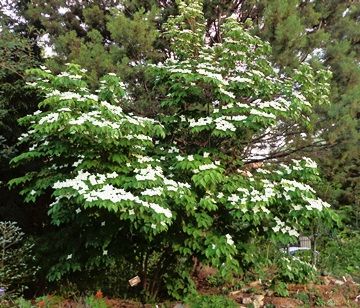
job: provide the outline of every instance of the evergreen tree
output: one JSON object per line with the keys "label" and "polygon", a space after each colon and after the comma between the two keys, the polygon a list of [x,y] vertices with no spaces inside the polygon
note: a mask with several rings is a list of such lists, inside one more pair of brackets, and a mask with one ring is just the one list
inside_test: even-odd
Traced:
{"label": "evergreen tree", "polygon": [[134,2],[124,3],[120,1],[90,1],[84,2],[62,1],[42,1],[38,0],[29,2],[23,1],[23,9],[19,9],[20,14],[28,21],[29,25],[46,33],[49,45],[53,48],[55,55],[47,60],[46,66],[54,72],[59,73],[65,69],[65,63],[71,62],[76,63],[88,70],[90,84],[95,87],[102,76],[109,72],[113,72],[120,76],[127,84],[129,91],[134,100],[123,107],[141,113],[145,113],[153,116],[157,114],[156,104],[143,104],[150,92],[148,82],[144,70],[144,64],[148,62],[157,62],[161,57],[160,53],[155,49],[155,42],[158,36],[157,21],[160,15],[160,11],[149,3],[138,4]]}
{"label": "evergreen tree", "polygon": [[14,156],[25,150],[23,147],[17,147],[18,137],[24,132],[23,128],[19,127],[17,120],[37,108],[37,95],[35,91],[25,88],[25,70],[39,65],[41,51],[31,32],[27,31],[22,24],[10,16],[5,11],[1,11],[0,16],[1,29],[0,46],[0,157],[0,193],[2,197],[0,201],[0,220],[11,221],[17,221],[26,232],[30,231],[34,232],[34,227],[36,224],[36,219],[31,219],[34,215],[41,215],[31,210],[28,206],[24,207],[22,202],[18,197],[19,191],[9,191],[6,182],[19,171],[18,170],[10,169],[9,162]]}
{"label": "evergreen tree", "polygon": [[326,23],[329,29],[330,37],[329,43],[323,54],[324,64],[331,68],[333,73],[331,103],[326,113],[329,120],[328,128],[325,136],[331,145],[331,151],[329,156],[320,157],[321,166],[327,180],[326,192],[323,192],[335,206],[344,210],[349,224],[359,228],[360,208],[360,176],[359,172],[360,160],[360,70],[359,62],[360,58],[359,44],[360,40],[360,31],[358,27],[358,20],[360,13],[360,3],[330,1],[323,5],[329,12],[333,7],[337,8],[336,14],[327,16]]}

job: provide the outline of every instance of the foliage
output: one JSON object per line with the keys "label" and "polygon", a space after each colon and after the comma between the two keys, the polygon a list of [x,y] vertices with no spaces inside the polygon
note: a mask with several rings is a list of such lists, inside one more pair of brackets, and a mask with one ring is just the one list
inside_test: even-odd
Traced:
{"label": "foliage", "polygon": [[252,251],[250,252],[253,257],[252,263],[247,266],[252,270],[244,274],[244,281],[250,282],[253,281],[260,281],[265,285],[277,290],[280,290],[279,293],[283,294],[282,288],[286,289],[284,295],[287,291],[287,283],[305,284],[316,279],[317,271],[316,267],[312,264],[310,255],[306,254],[301,254],[297,256],[293,256],[287,253],[286,248],[281,248],[280,244],[271,242],[265,243],[261,241],[254,241],[252,247],[247,248]]}
{"label": "foliage", "polygon": [[277,261],[277,265],[282,269],[278,275],[281,277],[278,277],[274,280],[278,280],[286,282],[290,282],[305,283],[310,280],[314,280],[316,273],[316,269],[311,263],[307,262],[300,257],[289,257],[283,256]]}
{"label": "foliage", "polygon": [[[29,207],[24,207],[24,201],[19,197],[19,190],[14,190],[10,192],[6,184],[15,174],[22,175],[23,167],[20,173],[9,166],[9,162],[13,157],[21,152],[21,148],[16,147],[17,139],[25,129],[20,127],[17,122],[18,119],[36,110],[37,109],[36,92],[31,89],[25,89],[25,82],[24,77],[26,69],[39,65],[40,50],[37,45],[37,42],[31,38],[31,33],[25,29],[20,27],[15,20],[7,16],[0,9],[0,26],[1,30],[0,49],[0,160],[0,221],[16,221],[26,234],[41,220],[41,226],[45,224],[44,220],[39,219],[40,215],[39,210],[35,213],[30,211]],[[0,5],[1,6],[7,1],[2,1]]]}
{"label": "foliage", "polygon": [[[357,25],[360,7],[360,3],[346,0],[324,1],[309,1],[293,0],[284,2],[278,1],[258,0],[260,1],[240,1],[223,3],[219,1],[205,1],[204,9],[207,19],[207,31],[211,43],[221,42],[222,38],[219,25],[231,16],[235,16],[240,23],[244,23],[251,33],[270,43],[272,47],[271,63],[278,69],[285,72],[298,67],[304,62],[310,63],[313,68],[325,67],[330,69],[334,77],[331,82],[330,104],[315,107],[311,120],[320,138],[312,145],[306,147],[307,154],[319,164],[325,183],[316,187],[323,199],[337,208],[341,208],[347,212],[345,221],[350,226],[358,228],[359,224],[359,174],[357,166],[359,165],[359,91],[359,33]],[[288,133],[292,132],[296,134],[294,127],[288,127]],[[307,140],[307,135],[303,132],[302,136]]]}
{"label": "foliage", "polygon": [[97,86],[99,79],[109,72],[118,74],[126,84],[132,100],[126,102],[126,109],[139,111],[144,114],[155,116],[157,111],[157,104],[155,100],[150,103],[149,98],[151,85],[144,71],[146,62],[157,62],[162,56],[155,46],[159,35],[157,30],[160,11],[155,4],[144,1],[139,5],[134,1],[125,1],[115,0],[110,3],[96,0],[85,2],[62,1],[62,2],[52,0],[45,3],[39,0],[35,0],[30,3],[26,1],[19,1],[20,3],[18,11],[31,27],[44,32],[43,41],[52,51],[51,56],[46,56],[46,65],[53,73],[59,73],[65,70],[65,64],[70,62],[78,64],[90,72],[87,76],[90,88],[94,90]]}
{"label": "foliage", "polygon": [[276,282],[272,285],[272,288],[277,295],[283,297],[287,297],[289,296],[289,292],[287,288],[287,283],[283,282],[279,280],[278,281],[274,281]]}
{"label": "foliage", "polygon": [[88,297],[84,299],[84,301],[86,305],[86,307],[93,308],[104,308],[108,307],[102,297],[102,292],[98,291],[95,295],[88,296]]}
{"label": "foliage", "polygon": [[356,281],[360,281],[359,270],[360,259],[359,248],[359,236],[360,236],[358,232],[345,230],[345,231],[337,233],[334,237],[328,238],[321,254],[320,262],[319,267],[325,269],[329,272],[338,277],[342,277],[348,275],[352,276]]}
{"label": "foliage", "polygon": [[[34,301],[25,299],[21,297],[17,298],[14,302],[15,306],[21,308],[45,307],[60,307],[64,299],[58,296],[48,295],[43,295],[45,296],[37,297]],[[84,298],[74,298],[75,303],[75,307],[96,308],[104,308],[108,307],[102,297],[102,292],[98,291],[94,296],[94,294],[87,296]]]}
{"label": "foliage", "polygon": [[227,298],[223,295],[218,295],[200,294],[202,295],[191,296],[185,299],[184,302],[191,308],[203,308],[207,307],[211,308],[224,307],[237,307],[237,304],[232,300]]}
{"label": "foliage", "polygon": [[291,296],[294,298],[301,300],[304,304],[305,305],[310,305],[310,298],[309,294],[305,291],[300,291],[302,292],[297,293]]}
{"label": "foliage", "polygon": [[5,158],[11,157],[11,152],[9,147],[14,145],[19,134],[19,127],[15,124],[19,113],[22,117],[32,111],[32,106],[28,103],[32,96],[32,91],[24,90],[25,81],[23,79],[26,69],[39,65],[35,42],[30,39],[26,33],[18,33],[7,25],[8,19],[0,11],[0,15],[2,19],[1,24],[1,31],[2,39],[0,42],[0,58],[2,59],[0,65],[0,141],[6,141],[0,149],[0,155]]}
{"label": "foliage", "polygon": [[30,264],[33,263],[32,256],[32,248],[34,247],[23,239],[24,234],[15,222],[2,222],[0,224],[0,242],[1,246],[0,263],[0,286],[4,288],[5,290],[6,297],[16,296],[22,293],[27,287],[26,285],[34,279],[38,269]]}
{"label": "foliage", "polygon": [[[320,180],[315,163],[309,158],[290,159],[292,154],[297,152],[296,143],[284,143],[292,138],[284,135],[283,124],[285,120],[296,124],[300,129],[311,130],[311,124],[308,118],[313,106],[327,101],[329,74],[323,70],[316,73],[306,64],[287,76],[277,74],[267,59],[270,49],[269,45],[245,31],[231,18],[222,27],[222,43],[208,47],[201,3],[178,1],[180,15],[169,19],[166,25],[166,37],[171,43],[171,56],[165,62],[149,67],[149,73],[156,77],[155,92],[161,89],[162,111],[156,120],[125,113],[120,106],[127,103],[131,95],[115,74],[111,73],[102,78],[96,95],[91,93],[85,80],[89,80],[85,70],[74,64],[69,64],[66,71],[56,75],[45,68],[29,70],[34,80],[28,87],[38,87],[45,98],[39,105],[40,109],[19,121],[29,129],[20,139],[29,148],[11,161],[13,165],[38,162],[42,167],[10,181],[11,186],[24,185],[22,192],[27,202],[36,202],[40,196],[53,196],[47,207],[53,223],[60,228],[67,242],[56,264],[50,269],[49,280],[56,280],[72,272],[95,269],[100,266],[114,266],[119,258],[125,258],[134,267],[134,275],[141,276],[143,298],[156,297],[163,282],[173,296],[180,296],[179,290],[173,289],[174,281],[181,282],[179,287],[189,293],[193,290],[189,273],[192,255],[202,262],[219,268],[220,274],[241,273],[254,257],[249,244],[258,237],[284,243],[294,241],[299,231],[317,219],[330,226],[337,218],[327,203],[317,198],[311,184]],[[259,169],[257,154],[263,152],[264,164]]]}
{"label": "foliage", "polygon": [[315,306],[323,307],[327,305],[326,304],[325,300],[321,298],[317,298],[315,304]]}

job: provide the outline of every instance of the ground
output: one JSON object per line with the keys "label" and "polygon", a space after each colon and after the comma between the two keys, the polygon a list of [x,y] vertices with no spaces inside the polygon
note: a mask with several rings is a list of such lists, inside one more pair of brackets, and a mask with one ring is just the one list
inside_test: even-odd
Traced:
{"label": "ground", "polygon": [[[310,283],[306,285],[294,284],[288,284],[288,289],[289,295],[285,297],[278,296],[275,292],[270,290],[259,281],[254,281],[249,283],[243,288],[229,292],[229,286],[226,287],[228,297],[234,300],[239,306],[244,308],[251,307],[258,308],[262,307],[269,308],[284,308],[333,307],[337,308],[360,307],[360,295],[359,284],[355,283],[350,277],[340,279],[330,276],[321,276],[316,283]],[[132,308],[173,307],[181,302],[164,303],[148,304],[143,306],[138,302],[133,302],[128,300],[110,299],[105,299],[109,306],[115,308]],[[217,294],[224,293],[224,288],[214,287],[210,287],[205,280],[197,279],[198,291],[203,294]],[[79,306],[72,306],[69,301],[65,307],[74,308]]]}
{"label": "ground", "polygon": [[[328,308],[332,307],[337,308],[360,307],[360,285],[350,277],[337,278],[330,275],[317,277],[316,282],[312,282],[305,284],[284,284],[282,289],[278,289],[276,293],[269,285],[259,280],[249,281],[245,284],[243,280],[232,283],[220,284],[214,278],[215,271],[208,267],[198,272],[193,278],[196,284],[197,288],[199,294],[218,294],[225,295],[236,303],[239,308],[302,308],[323,307]],[[194,307],[181,305],[181,301],[175,302],[160,302],[143,305],[141,303],[129,300],[108,298],[106,295],[99,291],[96,295],[104,299],[108,307],[117,308],[175,308],[192,308]],[[71,300],[63,300],[60,296],[58,301],[52,303],[48,307],[77,308],[96,308],[87,306],[81,299]],[[39,302],[34,300],[32,307],[36,306],[40,307]],[[212,305],[211,308],[227,308],[225,307],[216,307]],[[281,291],[283,296],[278,296]],[[50,297],[53,302],[55,297]],[[201,308],[208,308],[202,305]],[[205,299],[201,299],[201,304]],[[5,307],[0,304],[0,307]]]}

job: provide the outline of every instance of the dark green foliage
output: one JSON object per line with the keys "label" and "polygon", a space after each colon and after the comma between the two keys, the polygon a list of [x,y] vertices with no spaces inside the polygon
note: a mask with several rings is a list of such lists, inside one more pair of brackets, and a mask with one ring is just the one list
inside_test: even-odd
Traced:
{"label": "dark green foliage", "polygon": [[228,298],[227,299],[224,295],[220,295],[200,294],[202,295],[197,295],[186,298],[184,302],[190,307],[193,308],[216,308],[223,307],[234,308],[239,306],[232,300]]}
{"label": "dark green foliage", "polygon": [[326,242],[322,249],[320,257],[319,267],[326,270],[329,273],[339,277],[349,274],[358,282],[360,281],[359,269],[360,259],[360,237],[359,232],[349,231],[344,231],[327,238]]}
{"label": "dark green foliage", "polygon": [[58,1],[49,1],[45,2],[38,0],[28,4],[26,10],[22,12],[30,25],[49,34],[49,45],[53,46],[55,54],[45,62],[47,67],[54,72],[59,73],[65,69],[65,64],[71,62],[76,63],[88,70],[90,84],[94,89],[100,78],[109,72],[114,72],[126,82],[133,101],[125,105],[126,109],[153,116],[157,113],[156,100],[149,105],[151,84],[144,71],[144,67],[147,62],[158,62],[162,57],[160,51],[155,48],[155,43],[158,36],[158,21],[160,14],[159,9],[152,3],[125,2],[116,0],[110,2],[94,1],[84,2]]}
{"label": "dark green foliage", "polygon": [[31,219],[34,215],[40,218],[42,210],[35,213],[28,208],[24,208],[22,200],[18,198],[19,193],[17,190],[10,192],[6,186],[6,182],[15,174],[17,174],[18,170],[10,170],[9,163],[10,159],[20,152],[24,150],[24,147],[16,147],[18,137],[24,130],[18,126],[17,120],[21,117],[34,111],[37,106],[37,96],[35,91],[25,88],[25,84],[24,73],[26,69],[39,65],[40,51],[31,31],[24,29],[23,26],[13,19],[1,12],[0,14],[1,24],[0,51],[0,161],[0,220],[10,221],[17,221],[24,231],[32,231],[39,226],[35,221]]}

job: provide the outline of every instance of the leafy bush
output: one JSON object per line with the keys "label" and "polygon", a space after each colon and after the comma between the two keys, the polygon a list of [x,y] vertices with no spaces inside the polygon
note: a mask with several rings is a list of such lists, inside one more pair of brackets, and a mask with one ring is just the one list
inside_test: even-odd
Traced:
{"label": "leafy bush", "polygon": [[308,293],[306,291],[302,291],[302,292],[297,293],[292,296],[292,297],[300,300],[305,304],[309,305],[310,303],[310,297]]}
{"label": "leafy bush", "polygon": [[346,230],[337,233],[334,237],[328,238],[324,244],[324,248],[321,252],[321,256],[319,266],[329,272],[336,276],[340,277],[348,275],[352,276],[357,282],[360,282],[360,236],[359,232],[352,230]]}
{"label": "leafy bush", "polygon": [[305,283],[310,280],[315,280],[317,271],[315,267],[311,264],[301,259],[300,257],[283,256],[276,261],[280,269],[277,279],[286,282],[301,283]]}
{"label": "leafy bush", "polygon": [[201,294],[203,295],[198,295],[189,297],[184,300],[185,303],[191,308],[217,308],[222,307],[233,308],[238,307],[236,303],[232,300],[227,298],[223,295],[217,295]]}

